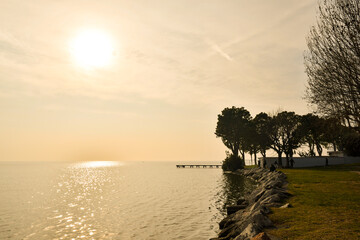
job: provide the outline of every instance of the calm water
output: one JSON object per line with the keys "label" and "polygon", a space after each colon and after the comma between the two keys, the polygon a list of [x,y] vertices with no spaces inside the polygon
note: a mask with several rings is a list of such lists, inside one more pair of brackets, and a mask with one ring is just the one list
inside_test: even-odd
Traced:
{"label": "calm water", "polygon": [[176,169],[175,163],[165,162],[139,162],[135,163],[125,162],[88,162],[84,163],[0,163],[0,239],[125,239],[208,239],[215,236],[218,229],[218,223],[223,217],[226,204],[234,203],[237,199],[252,188],[251,182],[240,177],[229,174],[225,174],[219,169]]}

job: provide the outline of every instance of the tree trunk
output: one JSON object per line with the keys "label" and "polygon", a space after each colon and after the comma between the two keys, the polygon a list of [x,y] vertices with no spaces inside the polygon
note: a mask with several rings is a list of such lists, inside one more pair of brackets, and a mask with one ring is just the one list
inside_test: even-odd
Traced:
{"label": "tree trunk", "polygon": [[289,153],[285,153],[286,157],[286,168],[289,168],[290,164],[289,163]]}
{"label": "tree trunk", "polygon": [[267,157],[266,156],[266,149],[262,149],[264,150],[260,150],[260,152],[263,158]]}
{"label": "tree trunk", "polygon": [[234,147],[230,150],[232,150],[233,156],[239,157],[238,156],[240,155],[238,154],[239,150],[238,147]]}
{"label": "tree trunk", "polygon": [[317,147],[317,151],[319,156],[322,156],[322,152],[323,150],[321,144],[317,144],[316,147]]}
{"label": "tree trunk", "polygon": [[291,151],[289,154],[289,156],[291,160],[291,165],[290,163],[291,167],[292,168],[293,168],[294,160],[293,159],[294,151]]}
{"label": "tree trunk", "polygon": [[278,154],[278,164],[281,169],[282,167],[282,152],[277,152]]}
{"label": "tree trunk", "polygon": [[244,154],[245,156],[245,151],[244,151],[240,149],[239,150],[241,157],[240,156],[242,163],[242,165],[245,166],[245,159]]}
{"label": "tree trunk", "polygon": [[241,164],[244,169],[245,166],[245,159],[243,157],[241,160]]}
{"label": "tree trunk", "polygon": [[337,151],[336,146],[335,142],[334,144],[333,142],[333,148],[335,152]]}
{"label": "tree trunk", "polygon": [[314,144],[309,142],[308,145],[309,143],[309,152],[310,156],[315,156],[314,148]]}
{"label": "tree trunk", "polygon": [[346,118],[348,125],[349,128],[353,127],[351,125],[350,119],[348,118]]}

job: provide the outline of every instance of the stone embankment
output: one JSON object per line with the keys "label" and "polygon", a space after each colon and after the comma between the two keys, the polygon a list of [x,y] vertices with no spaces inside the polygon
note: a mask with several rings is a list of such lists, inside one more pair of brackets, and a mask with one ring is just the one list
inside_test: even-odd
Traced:
{"label": "stone embankment", "polygon": [[271,239],[266,233],[262,233],[264,228],[273,227],[273,224],[267,216],[270,212],[270,207],[290,207],[289,204],[285,205],[282,202],[291,195],[287,191],[287,185],[286,176],[284,173],[275,171],[274,172],[261,168],[255,168],[251,169],[244,169],[236,171],[235,174],[243,175],[256,181],[258,185],[255,190],[243,198],[238,200],[237,205],[228,208],[228,216],[219,223],[220,229],[221,230],[217,237],[210,240],[232,240]]}

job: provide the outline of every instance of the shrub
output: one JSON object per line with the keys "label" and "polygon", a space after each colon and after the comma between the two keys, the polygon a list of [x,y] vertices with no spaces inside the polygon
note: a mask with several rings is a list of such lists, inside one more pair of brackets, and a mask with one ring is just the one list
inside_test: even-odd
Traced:
{"label": "shrub", "polygon": [[229,155],[227,155],[226,159],[223,161],[222,168],[225,171],[234,171],[238,169],[242,169],[244,168],[243,164],[243,160],[238,156],[235,156],[231,154]]}
{"label": "shrub", "polygon": [[346,137],[344,141],[344,147],[345,151],[348,156],[360,156],[360,134],[356,133],[352,133],[347,136]]}

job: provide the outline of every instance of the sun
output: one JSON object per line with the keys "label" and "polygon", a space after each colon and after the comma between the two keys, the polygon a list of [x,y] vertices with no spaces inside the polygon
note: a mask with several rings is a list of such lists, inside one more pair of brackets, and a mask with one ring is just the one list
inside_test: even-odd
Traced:
{"label": "sun", "polygon": [[110,64],[113,59],[114,55],[114,46],[112,41],[109,35],[105,32],[98,30],[91,29],[80,32],[74,37],[70,43],[70,51],[75,63],[85,68],[95,68],[104,67]]}

